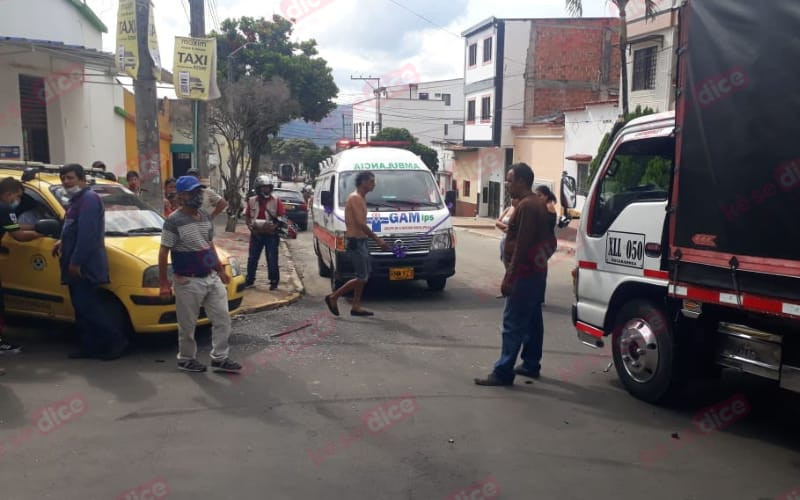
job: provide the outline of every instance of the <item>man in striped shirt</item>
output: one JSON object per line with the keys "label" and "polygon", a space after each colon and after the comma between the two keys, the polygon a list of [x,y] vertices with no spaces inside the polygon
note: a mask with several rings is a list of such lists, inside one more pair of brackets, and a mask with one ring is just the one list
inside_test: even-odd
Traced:
{"label": "man in striped shirt", "polygon": [[231,321],[228,308],[226,284],[230,283],[230,278],[219,260],[213,241],[213,224],[206,213],[202,210],[204,186],[193,176],[183,176],[176,181],[176,190],[182,206],[166,219],[163,227],[159,261],[160,294],[164,297],[170,297],[172,292],[167,273],[167,256],[171,252],[174,280],[174,289],[179,336],[178,370],[194,372],[205,372],[207,367],[196,360],[197,348],[194,336],[201,305],[212,323],[212,350],[210,354],[212,368],[218,371],[239,372],[242,367],[228,357],[230,348],[228,342],[231,329]]}

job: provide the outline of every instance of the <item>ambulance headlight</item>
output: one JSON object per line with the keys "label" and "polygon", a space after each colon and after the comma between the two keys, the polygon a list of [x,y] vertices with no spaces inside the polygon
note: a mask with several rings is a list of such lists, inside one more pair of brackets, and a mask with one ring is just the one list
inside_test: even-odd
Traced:
{"label": "ambulance headlight", "polygon": [[452,248],[452,241],[453,237],[452,233],[452,229],[445,229],[433,233],[433,237],[431,243],[431,250],[442,250]]}

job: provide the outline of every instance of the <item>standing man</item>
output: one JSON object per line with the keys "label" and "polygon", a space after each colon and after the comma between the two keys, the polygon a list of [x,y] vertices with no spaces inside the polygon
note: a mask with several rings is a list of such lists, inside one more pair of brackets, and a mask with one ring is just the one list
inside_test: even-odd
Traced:
{"label": "standing man", "polygon": [[367,223],[367,207],[365,199],[366,195],[375,189],[375,176],[370,172],[361,172],[356,177],[356,190],[348,196],[345,208],[345,216],[347,247],[347,254],[353,264],[356,277],[350,280],[334,292],[325,297],[325,301],[332,314],[339,316],[338,306],[337,304],[339,297],[353,290],[354,294],[351,311],[351,316],[374,316],[373,312],[361,308],[360,303],[363,290],[369,278],[370,270],[370,258],[367,241],[372,238],[382,250],[389,250],[388,245],[371,230]]}
{"label": "standing man", "polygon": [[[513,164],[507,175],[506,184],[510,197],[519,199],[518,205],[509,223],[504,252],[507,268],[501,287],[501,291],[506,300],[503,316],[502,349],[500,359],[496,362],[493,372],[483,379],[474,379],[477,385],[499,386],[512,385],[515,374],[535,378],[539,377],[543,338],[543,326],[542,307],[547,271],[547,260],[554,251],[556,243],[544,199],[534,194],[531,190],[534,179],[533,170],[525,163]],[[513,368],[522,346],[522,365]]]}
{"label": "standing man", "polygon": [[60,241],[54,247],[53,256],[60,254],[61,282],[68,287],[75,314],[76,321],[80,329],[80,350],[71,354],[69,358],[96,358],[111,360],[119,358],[128,346],[128,342],[118,325],[113,324],[102,306],[97,306],[103,302],[98,290],[101,285],[110,283],[107,257],[104,239],[105,228],[103,204],[99,196],[87,186],[85,172],[80,164],[66,164],[60,170],[60,177],[65,193],[70,199],[65,218]]}
{"label": "standing man", "polygon": [[107,168],[104,162],[97,160],[92,163],[92,169],[97,169],[102,170],[104,178],[115,182],[117,181],[116,175],[110,172],[107,172]]}
{"label": "standing man", "polygon": [[141,182],[140,177],[137,171],[131,170],[126,175],[126,179],[128,184],[128,188],[140,199],[142,194]]}
{"label": "standing man", "polygon": [[172,176],[164,182],[164,198],[163,202],[164,206],[163,211],[163,216],[166,218],[179,207],[177,199],[176,181]]}
{"label": "standing man", "polygon": [[196,360],[197,348],[195,340],[195,329],[201,306],[205,309],[207,316],[212,323],[212,350],[210,354],[212,368],[218,371],[239,372],[242,367],[228,357],[230,349],[228,342],[231,329],[231,319],[229,314],[226,285],[231,282],[219,259],[213,242],[213,224],[205,212],[201,210],[204,188],[197,179],[191,176],[182,176],[175,183],[181,207],[166,219],[163,228],[159,260],[160,295],[166,298],[171,296],[172,292],[167,276],[167,257],[171,252],[174,277],[174,291],[179,332],[178,369],[191,372],[205,372],[207,367]]}
{"label": "standing man", "polygon": [[[11,177],[7,177],[0,181],[0,243],[7,232],[14,239],[21,242],[34,240],[42,236],[32,230],[34,226],[19,224],[15,212],[20,204],[23,193],[23,184],[18,180]],[[0,355],[15,354],[21,351],[21,346],[8,343],[2,340],[2,335],[5,324],[2,314],[4,309],[2,285],[0,281]]]}
{"label": "standing man", "polygon": [[270,290],[277,289],[280,277],[278,260],[279,252],[279,237],[275,221],[277,217],[285,216],[285,208],[280,200],[272,195],[274,186],[265,176],[259,176],[254,183],[255,195],[247,199],[246,224],[251,233],[247,269],[246,286],[253,286],[262,249],[265,251],[268,268],[268,278],[270,282]]}
{"label": "standing man", "polygon": [[[204,187],[203,194],[203,203],[200,208],[205,211],[212,223],[214,219],[228,207],[228,203],[217,193],[213,190],[207,187]],[[187,175],[193,176],[200,182],[199,170],[192,168],[187,171]]]}

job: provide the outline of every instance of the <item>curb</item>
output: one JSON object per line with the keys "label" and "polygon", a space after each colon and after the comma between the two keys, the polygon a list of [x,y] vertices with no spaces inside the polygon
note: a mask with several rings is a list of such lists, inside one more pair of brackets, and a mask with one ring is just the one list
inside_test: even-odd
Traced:
{"label": "curb", "polygon": [[[576,254],[575,242],[570,240],[561,239],[557,239],[558,245],[555,253],[564,253],[572,255]],[[481,232],[472,230],[459,225],[460,229],[467,232],[481,236],[498,240],[503,238],[499,235],[491,235]]]}
{"label": "curb", "polygon": [[283,248],[286,259],[287,267],[290,272],[289,280],[295,288],[295,292],[291,293],[287,298],[267,303],[266,304],[240,308],[231,316],[247,315],[277,309],[296,303],[305,293],[305,288],[303,283],[298,274],[288,245],[282,238],[279,243],[285,248]]}

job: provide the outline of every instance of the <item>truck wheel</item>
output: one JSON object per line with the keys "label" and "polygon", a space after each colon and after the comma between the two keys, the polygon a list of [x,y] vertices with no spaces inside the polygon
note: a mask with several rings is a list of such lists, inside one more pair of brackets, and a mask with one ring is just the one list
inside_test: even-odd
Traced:
{"label": "truck wheel", "polygon": [[446,284],[447,278],[439,277],[435,278],[427,279],[428,289],[432,291],[440,291],[444,289]]}
{"label": "truck wheel", "polygon": [[663,310],[648,300],[636,299],[624,305],[616,316],[612,333],[612,354],[618,376],[629,393],[641,400],[652,403],[665,402],[677,395],[683,387],[685,380],[685,366],[687,362],[676,342],[675,334]]}

